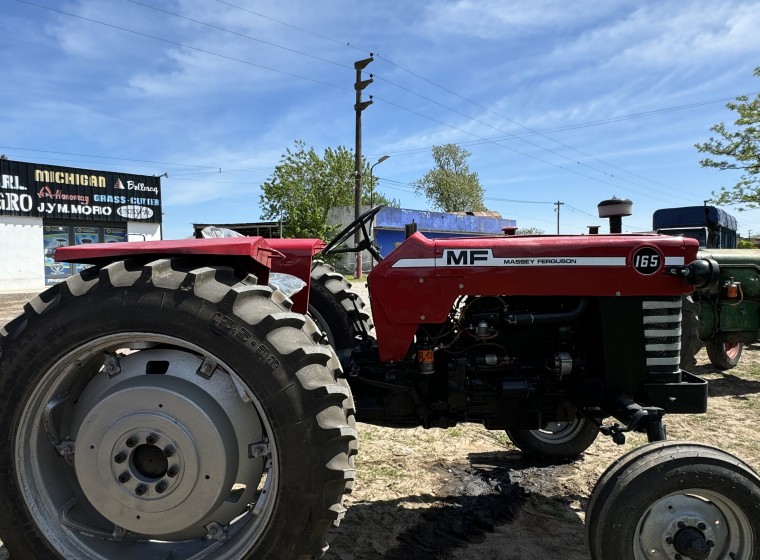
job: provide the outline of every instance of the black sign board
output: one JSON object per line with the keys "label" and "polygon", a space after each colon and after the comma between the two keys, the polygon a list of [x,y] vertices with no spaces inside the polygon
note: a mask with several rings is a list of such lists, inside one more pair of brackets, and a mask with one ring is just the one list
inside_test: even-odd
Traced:
{"label": "black sign board", "polygon": [[136,175],[124,173],[55,166],[0,159],[0,215],[23,216],[64,219],[126,222],[130,221],[162,223],[160,177]]}

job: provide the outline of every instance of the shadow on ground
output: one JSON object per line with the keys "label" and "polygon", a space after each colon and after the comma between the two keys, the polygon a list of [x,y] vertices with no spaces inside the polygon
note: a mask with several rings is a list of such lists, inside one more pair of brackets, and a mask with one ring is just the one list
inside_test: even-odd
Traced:
{"label": "shadow on ground", "polygon": [[[422,494],[391,500],[355,503],[350,508],[339,529],[332,531],[331,548],[325,558],[344,560],[366,560],[372,558],[391,560],[447,560],[477,558],[509,559],[540,558],[586,559],[583,524],[570,503],[585,505],[585,497],[574,495],[547,496],[527,491],[540,478],[555,477],[556,467],[529,462],[518,452],[472,453],[465,464],[437,463],[431,467],[444,476],[445,482],[434,494]],[[569,536],[573,542],[546,543],[556,538],[565,540]],[[520,520],[521,515],[527,515],[527,519]],[[553,523],[559,528],[553,531]]]}

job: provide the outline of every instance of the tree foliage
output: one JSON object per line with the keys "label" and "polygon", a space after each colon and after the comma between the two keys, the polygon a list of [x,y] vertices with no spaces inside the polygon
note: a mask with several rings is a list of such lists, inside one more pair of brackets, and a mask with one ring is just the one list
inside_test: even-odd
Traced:
{"label": "tree foliage", "polygon": [[[262,192],[260,199],[262,218],[270,220],[283,220],[283,236],[328,239],[334,232],[335,228],[328,225],[327,220],[330,209],[336,206],[353,206],[355,198],[354,152],[342,146],[326,149],[321,158],[312,147],[307,149],[304,141],[296,140],[292,149],[288,148],[270,178],[261,185]],[[363,204],[369,204],[370,192],[368,163],[363,160]],[[380,193],[374,192],[374,204],[399,205],[395,200],[389,200]]]}
{"label": "tree foliage", "polygon": [[484,192],[476,172],[470,172],[467,161],[471,153],[455,144],[446,144],[432,147],[432,155],[436,166],[422,178],[413,183],[416,192],[425,196],[434,208],[447,212],[486,211],[483,200]]}
{"label": "tree foliage", "polygon": [[516,233],[519,235],[543,235],[546,233],[543,229],[536,227],[527,227],[523,228],[518,228]]}
{"label": "tree foliage", "polygon": [[[722,122],[709,129],[717,136],[711,136],[707,142],[694,145],[699,152],[710,154],[716,158],[708,157],[700,161],[701,166],[725,170],[739,170],[741,175],[733,187],[722,187],[718,193],[713,192],[712,202],[719,205],[738,205],[754,208],[760,207],[760,93],[754,99],[744,96],[737,97],[735,102],[727,103],[726,107],[739,115],[734,124],[736,130],[730,130]],[[760,66],[753,73],[760,78]]]}

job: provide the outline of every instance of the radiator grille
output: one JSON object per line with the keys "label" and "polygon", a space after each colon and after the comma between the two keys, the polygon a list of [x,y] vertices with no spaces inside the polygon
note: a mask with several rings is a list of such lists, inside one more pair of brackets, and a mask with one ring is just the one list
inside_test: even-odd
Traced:
{"label": "radiator grille", "polygon": [[646,300],[642,302],[644,336],[645,340],[645,351],[647,370],[651,372],[673,372],[679,370],[680,356],[682,308],[681,298],[665,300]]}

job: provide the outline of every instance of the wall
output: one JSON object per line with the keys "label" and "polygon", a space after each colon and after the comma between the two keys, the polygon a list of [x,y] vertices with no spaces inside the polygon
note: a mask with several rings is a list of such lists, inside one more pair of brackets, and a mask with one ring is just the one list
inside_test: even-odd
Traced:
{"label": "wall", "polygon": [[143,241],[141,240],[150,241],[161,240],[161,225],[155,223],[133,222],[127,222],[128,232],[128,241]]}
{"label": "wall", "polygon": [[42,249],[43,243],[42,219],[31,217],[4,216],[0,222],[0,292],[40,291],[44,286],[44,274]]}
{"label": "wall", "polygon": [[[376,228],[375,233],[376,244],[380,250],[381,256],[385,257],[389,255],[397,245],[405,240],[405,231],[393,230]],[[468,233],[436,232],[417,230],[430,239],[450,238],[465,237],[472,237],[476,234]]]}
{"label": "wall", "polygon": [[375,225],[377,229],[395,229],[403,232],[405,225],[415,222],[420,232],[445,232],[461,234],[465,233],[475,235],[503,235],[503,227],[516,227],[516,221],[493,216],[473,215],[390,208],[384,208],[377,216]]}

